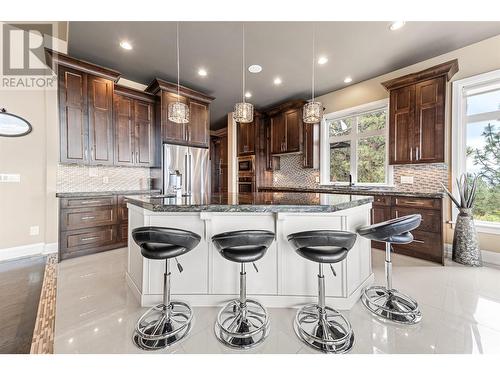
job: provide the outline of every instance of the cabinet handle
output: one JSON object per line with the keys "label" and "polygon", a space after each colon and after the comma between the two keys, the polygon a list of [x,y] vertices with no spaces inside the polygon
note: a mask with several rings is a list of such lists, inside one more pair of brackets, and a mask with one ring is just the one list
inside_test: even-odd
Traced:
{"label": "cabinet handle", "polygon": [[413,161],[413,150],[411,146],[410,151],[410,161]]}
{"label": "cabinet handle", "polygon": [[425,242],[421,240],[414,239],[413,242],[424,244]]}
{"label": "cabinet handle", "polygon": [[102,202],[99,200],[88,200],[86,201],[82,201],[81,204],[88,204],[97,203],[95,204]]}
{"label": "cabinet handle", "polygon": [[81,220],[86,220],[95,219],[95,216],[84,216],[86,217],[82,217]]}
{"label": "cabinet handle", "polygon": [[95,237],[90,237],[82,238],[81,241],[89,241],[101,238],[98,236],[93,236]]}
{"label": "cabinet handle", "polygon": [[419,147],[416,147],[416,152],[415,150],[416,156],[415,160],[416,158],[417,162],[420,158],[419,157]]}

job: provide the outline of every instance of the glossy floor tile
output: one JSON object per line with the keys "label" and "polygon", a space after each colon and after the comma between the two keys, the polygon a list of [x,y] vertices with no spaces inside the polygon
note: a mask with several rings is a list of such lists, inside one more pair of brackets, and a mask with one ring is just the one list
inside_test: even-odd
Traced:
{"label": "glossy floor tile", "polygon": [[[381,320],[369,313],[359,301],[350,311],[343,311],[352,324],[355,334],[355,343],[351,353],[500,353],[500,269],[494,267],[468,268],[448,261],[445,267],[425,261],[398,255],[393,256],[393,283],[395,287],[416,299],[421,306],[423,314],[422,322],[415,326],[403,326]],[[55,353],[144,353],[133,345],[131,338],[135,323],[145,308],[141,308],[125,284],[126,249],[118,250],[65,261],[59,265],[55,347]],[[213,325],[218,308],[194,308],[195,320],[190,335],[176,346],[154,353],[243,353],[228,349],[218,342],[213,333]],[[296,338],[292,325],[295,309],[269,309],[271,324],[270,335],[262,345],[244,353],[295,353],[302,354],[317,353]],[[384,283],[384,252],[373,249],[373,266],[376,283]]]}

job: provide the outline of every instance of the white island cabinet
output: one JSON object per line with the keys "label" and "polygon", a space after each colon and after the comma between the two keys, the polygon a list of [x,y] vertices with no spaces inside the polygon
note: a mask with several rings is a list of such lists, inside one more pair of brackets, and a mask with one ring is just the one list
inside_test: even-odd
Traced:
{"label": "white island cabinet", "polygon": [[[163,294],[163,277],[165,261],[143,259],[140,249],[132,239],[131,233],[134,228],[145,226],[155,226],[177,228],[191,231],[201,235],[201,241],[195,249],[177,259],[185,270],[180,274],[173,260],[171,264],[172,280],[171,291],[176,299],[183,300],[195,306],[208,306],[221,305],[238,294],[239,264],[228,261],[221,256],[211,242],[211,236],[226,231],[257,229],[272,231],[277,236],[264,257],[256,263],[258,272],[251,266],[247,266],[247,293],[269,307],[292,307],[316,300],[318,264],[307,260],[297,255],[287,241],[287,235],[300,231],[332,229],[356,232],[357,228],[369,224],[372,197],[366,197],[332,194],[284,193],[257,193],[246,197],[237,196],[211,197],[201,201],[191,198],[130,197],[128,202],[129,228],[127,283],[143,306],[149,306],[160,302]],[[362,290],[373,283],[370,241],[359,237],[345,260],[334,265],[337,277],[326,266],[325,271],[327,301],[333,308],[348,309],[359,299]]]}

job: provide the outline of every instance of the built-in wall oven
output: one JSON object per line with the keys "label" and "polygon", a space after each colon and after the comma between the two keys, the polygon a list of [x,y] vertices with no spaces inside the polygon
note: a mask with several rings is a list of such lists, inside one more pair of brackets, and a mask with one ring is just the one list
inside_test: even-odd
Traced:
{"label": "built-in wall oven", "polygon": [[238,193],[251,193],[256,191],[255,176],[255,156],[252,155],[248,156],[238,157]]}

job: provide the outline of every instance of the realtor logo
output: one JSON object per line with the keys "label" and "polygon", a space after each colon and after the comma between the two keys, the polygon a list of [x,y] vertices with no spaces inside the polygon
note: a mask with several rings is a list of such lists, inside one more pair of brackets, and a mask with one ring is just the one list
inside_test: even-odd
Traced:
{"label": "realtor logo", "polygon": [[2,46],[1,50],[2,56],[1,60],[2,64],[0,84],[0,88],[32,89],[55,88],[55,78],[54,73],[51,68],[46,65],[45,60],[45,48],[52,49],[54,25],[51,23],[2,23]]}

